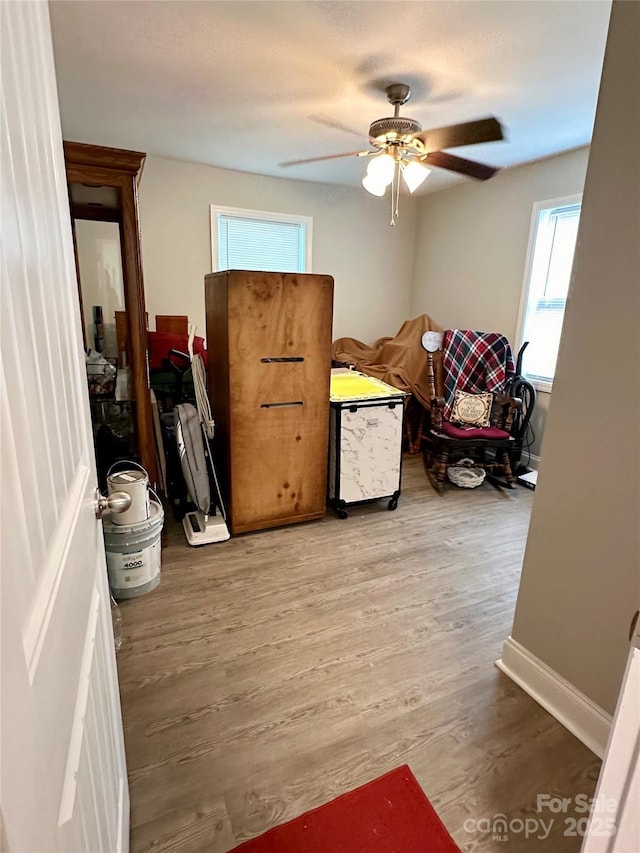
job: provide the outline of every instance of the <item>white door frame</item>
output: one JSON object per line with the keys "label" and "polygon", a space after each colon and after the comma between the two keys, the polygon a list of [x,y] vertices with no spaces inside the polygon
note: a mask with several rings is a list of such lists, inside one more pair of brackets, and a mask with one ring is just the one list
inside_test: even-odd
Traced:
{"label": "white door frame", "polygon": [[636,621],[632,637],[629,655],[611,731],[602,766],[587,830],[581,853],[633,853],[640,850],[640,624]]}

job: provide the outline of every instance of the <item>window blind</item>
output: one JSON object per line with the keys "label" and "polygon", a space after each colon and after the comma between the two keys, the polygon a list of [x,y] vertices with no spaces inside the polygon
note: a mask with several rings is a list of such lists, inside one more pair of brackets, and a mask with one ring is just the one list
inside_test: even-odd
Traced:
{"label": "window blind", "polygon": [[271,220],[218,213],[218,253],[219,269],[241,269],[280,272],[305,272],[306,260],[306,225],[302,223]]}
{"label": "window blind", "polygon": [[524,357],[524,372],[531,379],[550,384],[554,376],[574,255],[581,205],[575,204],[561,207],[543,209],[539,213],[536,225],[535,240],[522,340],[530,342]]}

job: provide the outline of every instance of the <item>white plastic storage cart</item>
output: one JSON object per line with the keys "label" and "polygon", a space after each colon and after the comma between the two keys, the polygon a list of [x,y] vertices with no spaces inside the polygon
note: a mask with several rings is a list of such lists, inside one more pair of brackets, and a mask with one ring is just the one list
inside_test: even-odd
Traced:
{"label": "white plastic storage cart", "polygon": [[407,394],[375,378],[350,370],[332,371],[330,397],[330,437],[328,493],[329,502],[340,518],[348,518],[348,505],[384,498],[388,498],[388,509],[396,510],[401,490],[401,470],[404,415],[404,398]]}

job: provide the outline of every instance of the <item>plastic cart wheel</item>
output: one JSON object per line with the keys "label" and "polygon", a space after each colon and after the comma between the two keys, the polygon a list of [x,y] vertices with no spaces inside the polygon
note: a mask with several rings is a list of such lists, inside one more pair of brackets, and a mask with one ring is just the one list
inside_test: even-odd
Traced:
{"label": "plastic cart wheel", "polygon": [[348,517],[348,513],[346,509],[342,508],[338,508],[336,511],[338,518],[343,519],[347,519]]}
{"label": "plastic cart wheel", "polygon": [[388,508],[390,511],[394,511],[397,509],[398,505],[398,498],[395,497],[390,499],[388,504]]}

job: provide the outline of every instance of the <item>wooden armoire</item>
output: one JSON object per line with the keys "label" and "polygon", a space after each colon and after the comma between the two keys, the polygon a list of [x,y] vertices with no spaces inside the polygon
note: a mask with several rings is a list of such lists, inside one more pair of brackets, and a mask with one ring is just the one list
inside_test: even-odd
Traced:
{"label": "wooden armoire", "polygon": [[[118,327],[118,341],[125,340],[123,348],[118,342],[118,359],[124,349],[132,383],[125,398],[93,400],[91,411],[95,433],[101,424],[108,424],[109,418],[102,418],[107,410],[120,428],[127,419],[127,409],[132,408],[134,412],[134,439],[131,454],[139,458],[153,484],[157,482],[156,445],[153,429],[147,346],[147,326],[141,252],[138,201],[138,186],[146,155],[140,152],[65,141],[64,152],[81,310],[83,314],[83,285],[78,258],[75,221],[80,219],[118,223],[122,264],[122,281],[125,311],[118,311],[116,316],[105,317],[105,322]],[[101,479],[106,475],[106,470],[115,459],[98,451],[98,466]],[[118,282],[105,279],[104,290],[118,290]],[[93,342],[85,340],[85,347],[93,346]],[[119,370],[124,366],[118,363]]]}
{"label": "wooden armoire", "polygon": [[205,276],[209,392],[215,424],[214,453],[233,534],[323,517],[326,501],[333,294],[333,277],[326,275],[231,270]]}

